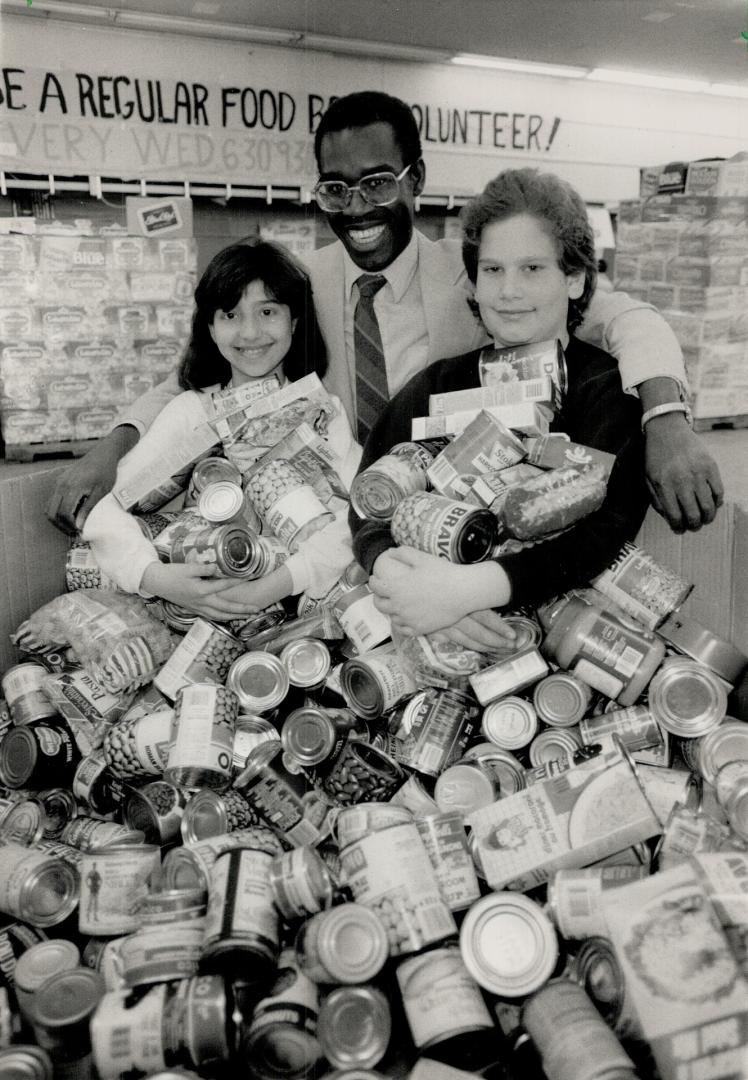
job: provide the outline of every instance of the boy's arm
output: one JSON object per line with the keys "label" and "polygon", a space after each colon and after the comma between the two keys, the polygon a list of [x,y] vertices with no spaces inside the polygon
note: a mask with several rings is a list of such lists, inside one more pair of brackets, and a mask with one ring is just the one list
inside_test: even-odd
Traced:
{"label": "boy's arm", "polygon": [[[578,334],[584,340],[597,344],[617,358],[624,390],[639,393],[643,414],[658,405],[682,402],[687,391],[685,369],[679,344],[668,324],[652,306],[618,291],[606,292],[598,290],[593,296]],[[653,417],[645,426],[647,480],[653,507],[663,515],[675,531],[695,530],[712,521],[723,497],[722,485],[716,464],[691,429],[685,414],[674,412]]]}
{"label": "boy's arm", "polygon": [[81,530],[90,511],[114,485],[118,462],[137,442],[139,437],[148,429],[164,407],[179,392],[176,371],[169,378],[140,397],[120,414],[117,424],[109,434],[100,439],[85,456],[75,461],[64,473],[56,485],[47,508],[47,517],[64,532],[73,533]]}

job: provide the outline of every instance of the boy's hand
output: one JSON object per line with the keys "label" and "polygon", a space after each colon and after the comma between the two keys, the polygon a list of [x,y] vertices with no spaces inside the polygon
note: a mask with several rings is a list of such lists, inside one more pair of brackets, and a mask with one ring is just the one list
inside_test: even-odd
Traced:
{"label": "boy's hand", "polygon": [[[389,549],[377,558],[369,581],[378,609],[390,616],[394,628],[405,634],[425,634],[453,626],[472,612],[483,609],[495,599],[485,592],[485,573],[502,573],[496,564],[468,566],[455,564],[408,546]],[[503,602],[498,598],[496,604]]]}
{"label": "boy's hand", "polygon": [[653,508],[665,518],[675,532],[694,531],[711,522],[723,501],[724,490],[716,463],[680,413],[670,413],[653,419],[645,426],[646,442],[645,447],[647,481]]}
{"label": "boy's hand", "polygon": [[154,562],[147,566],[141,581],[142,589],[214,621],[223,621],[239,617],[256,609],[248,606],[244,598],[226,595],[238,587],[236,580],[215,577],[215,568],[195,563],[165,564]]}
{"label": "boy's hand", "polygon": [[443,636],[460,645],[481,652],[504,651],[516,641],[516,634],[499,613],[491,609],[479,610],[464,617],[451,627],[447,628],[441,632]]}

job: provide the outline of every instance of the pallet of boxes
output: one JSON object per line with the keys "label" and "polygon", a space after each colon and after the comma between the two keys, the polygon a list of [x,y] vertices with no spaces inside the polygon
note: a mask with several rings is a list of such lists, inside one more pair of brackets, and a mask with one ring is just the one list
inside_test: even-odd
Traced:
{"label": "pallet of boxes", "polygon": [[725,162],[701,162],[642,171],[642,198],[620,203],[615,272],[617,287],[656,305],[675,333],[683,350],[692,396],[692,406],[696,430],[748,426],[748,159],[742,155]]}
{"label": "pallet of boxes", "polygon": [[[31,613],[12,632],[17,662],[3,672],[0,741],[0,1077],[79,1080],[221,1080],[737,1080],[748,1076],[748,725],[727,715],[728,694],[748,664],[746,656],[683,611],[692,585],[628,542],[589,586],[504,615],[516,638],[495,653],[476,652],[438,633],[402,639],[376,606],[363,569],[350,564],[326,596],[268,608],[219,625],[166,601],[119,592],[94,563],[67,563],[67,591]],[[349,499],[359,517],[389,526],[393,540],[463,565],[544,542],[601,505],[613,456],[548,432],[565,371],[560,342],[483,351],[480,388],[432,396],[410,435],[354,478]],[[316,374],[278,388],[273,379],[214,391],[215,426],[196,460],[173,455],[116,492],[166,562],[211,562],[222,576],[247,581],[273,571],[346,495],[324,442],[307,421],[333,406]],[[165,509],[175,492],[185,493],[181,510]]]}
{"label": "pallet of boxes", "polygon": [[100,228],[95,236],[89,223],[72,226],[31,220],[32,234],[8,232],[0,236],[0,421],[7,460],[30,461],[42,456],[83,454],[95,440],[109,432],[119,411],[174,370],[189,334],[196,267],[195,243],[192,239],[131,236],[118,224]]}

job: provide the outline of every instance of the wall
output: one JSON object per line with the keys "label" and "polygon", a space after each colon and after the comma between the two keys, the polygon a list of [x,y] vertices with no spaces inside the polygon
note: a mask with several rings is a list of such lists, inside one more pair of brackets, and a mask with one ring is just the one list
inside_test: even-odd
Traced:
{"label": "wall", "polygon": [[427,194],[471,195],[500,167],[522,163],[550,167],[572,181],[589,201],[613,201],[636,194],[639,165],[714,155],[730,156],[748,143],[748,111],[740,101],[569,80],[436,65],[344,58],[315,52],[75,24],[2,15],[2,79],[0,83],[0,169],[114,177],[312,186],[314,169],[310,134],[330,97],[365,87],[385,89],[408,100],[421,124],[428,170]]}

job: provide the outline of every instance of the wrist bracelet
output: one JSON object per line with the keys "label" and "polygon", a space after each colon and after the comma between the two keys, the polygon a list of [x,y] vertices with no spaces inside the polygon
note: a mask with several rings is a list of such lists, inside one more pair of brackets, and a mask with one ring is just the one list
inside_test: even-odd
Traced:
{"label": "wrist bracelet", "polygon": [[655,406],[644,412],[641,418],[641,428],[643,432],[646,424],[651,420],[659,416],[674,412],[682,412],[689,426],[693,426],[693,420],[690,408],[685,402],[680,401],[676,402],[674,401]]}

